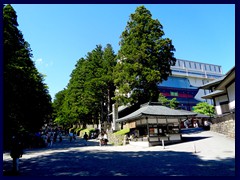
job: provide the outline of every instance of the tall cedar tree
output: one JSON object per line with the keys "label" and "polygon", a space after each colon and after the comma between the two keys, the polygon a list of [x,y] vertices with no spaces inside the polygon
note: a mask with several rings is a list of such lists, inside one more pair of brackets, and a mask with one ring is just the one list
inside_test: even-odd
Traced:
{"label": "tall cedar tree", "polygon": [[4,63],[4,110],[4,142],[10,141],[9,140],[11,133],[21,131],[36,132],[48,121],[51,116],[52,111],[51,102],[51,98],[48,92],[46,84],[43,83],[43,76],[37,70],[31,58],[32,57],[31,50],[29,44],[25,41],[21,32],[18,28],[17,16],[15,11],[11,5],[5,5],[3,11],[3,28],[4,32],[3,36],[4,44],[4,57],[3,55]]}
{"label": "tall cedar tree", "polygon": [[172,41],[168,38],[163,38],[164,34],[163,27],[158,20],[154,20],[149,10],[148,10],[143,6],[138,6],[135,13],[130,15],[130,18],[125,29],[122,33],[120,43],[120,49],[118,53],[118,62],[114,71],[114,82],[117,88],[115,100],[121,103],[127,104],[129,102],[133,104],[136,103],[141,104],[150,101],[156,101],[157,103],[159,92],[156,84],[165,80],[171,75],[171,66],[175,65],[176,60],[173,51],[175,51]]}
{"label": "tall cedar tree", "polygon": [[[101,121],[107,120],[107,112],[111,111],[112,102],[112,98],[114,94],[115,87],[113,81],[113,69],[116,64],[115,55],[111,45],[107,44],[106,48],[103,50],[101,45],[99,45],[93,50],[87,54],[86,58],[81,58],[77,63],[74,69],[71,74],[71,78],[66,89],[64,101],[62,103],[61,101],[62,95],[55,96],[54,105],[57,116],[55,120],[56,123],[67,123],[71,125],[76,124],[80,124],[84,126],[87,124],[97,124]],[[59,107],[59,101],[62,105],[61,104],[61,108],[56,108]]]}
{"label": "tall cedar tree", "polygon": [[64,106],[63,106],[65,98],[67,91],[67,89],[63,89],[65,90],[59,91],[59,92],[55,94],[55,97],[53,103],[53,115],[54,123],[58,124],[60,126],[64,127],[64,129],[69,127],[68,116],[64,112],[63,110]]}

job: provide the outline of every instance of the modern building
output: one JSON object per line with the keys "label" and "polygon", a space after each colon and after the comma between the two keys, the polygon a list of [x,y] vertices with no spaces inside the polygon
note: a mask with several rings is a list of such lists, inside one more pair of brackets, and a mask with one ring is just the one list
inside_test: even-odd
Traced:
{"label": "modern building", "polygon": [[[210,99],[204,99],[201,97],[211,92],[209,89],[198,89],[203,85],[211,81],[223,76],[221,66],[217,65],[210,64],[192,61],[177,59],[175,66],[171,67],[172,71],[172,75],[168,77],[168,80],[161,82],[163,83],[158,83],[159,90],[165,97],[169,99],[176,98],[179,103],[179,109],[191,111],[193,106],[200,102],[208,102],[209,104],[213,104],[213,101]],[[121,106],[113,108],[117,112],[113,112],[117,115],[117,118],[113,118],[113,130],[121,128],[119,127],[114,128],[116,124],[114,120],[123,117],[140,108],[139,106],[132,107],[128,106]],[[112,116],[112,113],[108,114]]]}
{"label": "modern building", "polygon": [[199,89],[198,87],[203,85],[215,79],[219,78],[223,76],[221,66],[217,65],[210,64],[192,61],[177,59],[175,66],[171,67],[172,71],[172,75],[168,79],[168,80],[158,84],[159,91],[168,99],[176,98],[179,103],[180,109],[191,110],[193,106],[194,106],[199,102],[204,101],[210,104],[214,104],[211,99],[204,99],[201,97],[211,92],[207,89]]}

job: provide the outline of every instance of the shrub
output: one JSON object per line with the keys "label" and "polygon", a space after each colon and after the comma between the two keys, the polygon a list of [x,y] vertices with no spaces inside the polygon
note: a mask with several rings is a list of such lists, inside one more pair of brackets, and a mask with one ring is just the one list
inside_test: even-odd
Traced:
{"label": "shrub", "polygon": [[116,135],[124,135],[130,132],[130,129],[128,128],[124,129],[123,129],[114,133]]}
{"label": "shrub", "polygon": [[91,128],[89,129],[84,129],[80,131],[79,136],[82,137],[83,137],[83,136],[85,133],[85,131],[88,135],[89,136],[91,132],[94,132],[95,130],[95,128]]}
{"label": "shrub", "polygon": [[75,129],[75,133],[79,136],[80,135],[80,131],[84,129],[80,127]]}

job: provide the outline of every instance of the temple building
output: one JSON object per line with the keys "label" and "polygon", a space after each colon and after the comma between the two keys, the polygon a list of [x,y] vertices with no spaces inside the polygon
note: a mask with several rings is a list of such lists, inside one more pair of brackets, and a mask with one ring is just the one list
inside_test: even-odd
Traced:
{"label": "temple building", "polygon": [[191,118],[196,116],[198,114],[188,111],[176,110],[163,106],[160,103],[154,102],[143,104],[140,108],[128,115],[118,119],[116,121],[117,124],[124,124],[124,128],[130,128],[131,139],[129,143],[135,145],[145,146],[147,147],[157,145],[162,145],[162,143],[169,144],[183,141],[180,130],[180,124],[182,120]]}

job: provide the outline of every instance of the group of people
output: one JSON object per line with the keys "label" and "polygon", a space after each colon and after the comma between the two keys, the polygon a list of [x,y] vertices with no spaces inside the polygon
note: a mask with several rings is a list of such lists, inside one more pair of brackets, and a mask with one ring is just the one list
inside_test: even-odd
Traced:
{"label": "group of people", "polygon": [[101,132],[98,137],[99,142],[99,146],[106,145],[107,145],[108,139],[107,133],[105,132]]}
{"label": "group of people", "polygon": [[[103,132],[99,133],[97,140],[98,138],[99,141],[99,146],[106,145],[107,145],[108,139],[107,133],[106,132]],[[83,137],[85,146],[86,144],[87,146],[87,142],[89,138],[89,136],[85,131],[85,133]],[[92,133],[91,136],[92,138]]]}
{"label": "group of people", "polygon": [[44,143],[44,147],[52,147],[54,142],[55,144],[58,140],[61,144],[62,140],[62,132],[59,130],[58,129],[52,130],[48,129],[50,130],[43,131],[40,136],[42,139]]}
{"label": "group of people", "polygon": [[[21,158],[23,154],[23,150],[28,147],[25,143],[26,140],[23,135],[17,134],[12,136],[12,140],[11,147],[10,155],[13,160],[13,172],[14,172],[18,173],[19,169],[19,158]],[[40,142],[44,144],[43,147],[52,147],[54,143],[58,142],[56,141],[62,142],[63,138],[61,137],[64,135],[61,130],[46,129],[45,131],[42,131],[35,133],[35,139],[37,139],[36,142]],[[88,139],[91,138],[97,138],[99,141],[99,146],[106,145],[107,145],[108,139],[107,133],[103,131],[104,132],[99,133],[98,138],[96,133],[94,134],[90,133],[92,134],[89,135],[85,132],[83,136],[85,146],[86,144],[87,146]],[[69,136],[70,143],[71,142],[76,140],[76,134],[75,134],[72,132],[68,133],[70,134],[65,134]]]}

